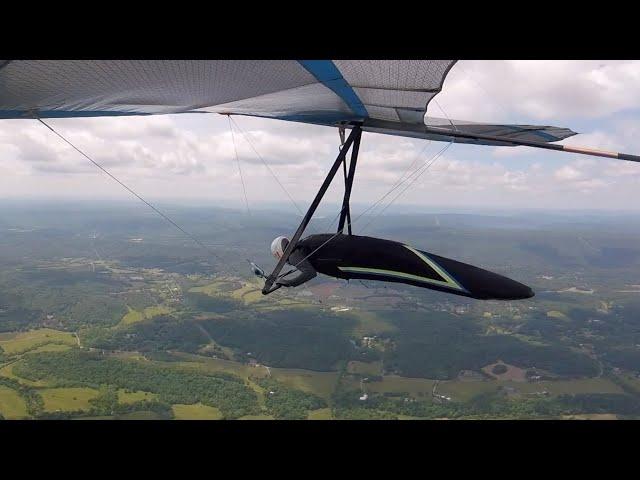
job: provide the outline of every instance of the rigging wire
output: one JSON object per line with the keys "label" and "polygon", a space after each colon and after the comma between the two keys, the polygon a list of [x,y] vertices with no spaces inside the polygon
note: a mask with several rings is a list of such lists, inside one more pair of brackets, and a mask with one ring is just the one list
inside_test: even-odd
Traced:
{"label": "rigging wire", "polygon": [[[220,261],[224,260],[205,244],[192,234],[187,231],[166,214],[141,196],[114,175],[95,160],[76,146],[68,139],[39,117],[37,116],[34,118],[37,120],[57,136],[79,153],[126,190],[133,195],[172,225],[193,241],[208,253]],[[238,271],[231,265],[229,266],[238,273]]]}
{"label": "rigging wire", "polygon": [[[363,228],[361,232],[363,231],[379,216],[414,184],[438,159],[441,155],[445,153],[454,141],[453,137],[450,142],[434,156],[432,160],[425,166],[426,162],[412,173],[407,179],[413,175],[415,176],[407,185],[404,189],[399,192],[384,208],[374,215],[368,223]],[[433,100],[456,132],[458,131],[457,127],[434,97]]]}
{"label": "rigging wire", "polygon": [[433,98],[434,103],[437,105],[441,112],[442,112],[453,128],[455,132],[458,132],[457,126],[456,126],[446,113],[444,109],[441,107],[436,98]]}
{"label": "rigging wire", "polygon": [[[386,193],[375,202],[374,202],[370,208],[365,211],[368,211],[374,208],[379,204],[399,186],[403,183],[415,173],[415,171],[408,175],[409,171],[411,171],[422,155],[427,149],[431,143],[430,139],[423,147],[416,156],[412,162],[398,179]],[[416,170],[422,167],[424,164],[422,165],[416,169]]]}
{"label": "rigging wire", "polygon": [[385,205],[383,209],[379,211],[376,215],[372,217],[368,223],[362,228],[361,233],[378,217],[391,205],[413,185],[446,151],[452,144],[450,141],[446,146],[437,153],[429,163],[425,166],[420,167],[415,173],[417,173],[411,181],[407,184],[405,188],[400,191],[390,202]]}
{"label": "rigging wire", "polygon": [[[250,146],[256,155],[267,169],[276,181],[280,187],[290,200],[293,205],[296,209],[301,217],[304,217],[304,213],[295,201],[292,196],[266,161],[260,154],[248,135],[248,133],[243,130],[231,115],[228,115],[228,117],[233,123],[238,130],[243,136],[245,140]],[[308,227],[311,231],[316,232],[317,230],[314,224],[310,222]],[[335,218],[332,223],[332,225],[335,221]]]}
{"label": "rigging wire", "polygon": [[229,126],[231,134],[232,141],[234,148],[238,169],[243,191],[246,208],[249,215],[251,215],[251,211],[249,207],[249,204],[245,185],[239,158],[236,144],[235,137],[231,121],[231,116],[227,115],[229,122]]}
{"label": "rigging wire", "polygon": [[260,160],[274,178],[280,187],[288,197],[292,203],[302,217],[304,214],[293,198],[288,191],[284,186],[268,164],[264,159],[259,153],[253,143],[250,139],[247,133],[243,131],[235,120],[229,114],[228,116],[229,120],[235,125]]}

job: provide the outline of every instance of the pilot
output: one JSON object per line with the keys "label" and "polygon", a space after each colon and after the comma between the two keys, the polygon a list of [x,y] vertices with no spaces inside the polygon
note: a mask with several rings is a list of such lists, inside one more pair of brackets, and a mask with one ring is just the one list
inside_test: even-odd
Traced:
{"label": "pilot", "polygon": [[[401,283],[437,290],[478,299],[514,300],[530,298],[535,294],[530,287],[495,273],[477,267],[422,251],[402,243],[378,238],[344,234],[340,233],[311,235],[299,241],[286,262],[297,269],[286,273],[277,279],[276,286],[296,287],[312,279],[319,273],[338,278],[372,280]],[[290,240],[281,235],[272,241],[271,250],[278,261],[282,256]],[[292,278],[285,278],[297,271],[297,275]]]}

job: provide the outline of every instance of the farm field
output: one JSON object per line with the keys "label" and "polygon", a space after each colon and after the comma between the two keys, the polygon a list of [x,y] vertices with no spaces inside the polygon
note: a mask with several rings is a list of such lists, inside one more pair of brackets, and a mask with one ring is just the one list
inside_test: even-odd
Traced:
{"label": "farm field", "polygon": [[151,319],[156,316],[163,315],[171,313],[171,309],[165,306],[159,305],[147,307],[142,311],[138,311],[128,307],[129,309],[128,313],[124,315],[118,326],[128,326],[140,322]]}
{"label": "farm field", "polygon": [[0,347],[9,356],[21,354],[47,344],[59,344],[72,346],[78,344],[75,336],[71,333],[46,328],[29,331],[28,332],[4,333],[0,334]]}
{"label": "farm field", "polygon": [[222,414],[217,408],[199,404],[186,405],[176,404],[172,406],[176,421],[177,420],[218,420],[223,418]]}
{"label": "farm field", "polygon": [[332,413],[330,408],[324,408],[315,410],[309,412],[308,419],[311,420],[329,420],[333,419]]}
{"label": "farm field", "polygon": [[27,418],[28,414],[26,404],[23,398],[14,390],[3,385],[0,385],[0,414],[7,420]]}
{"label": "farm field", "polygon": [[89,400],[96,398],[99,392],[97,390],[88,388],[53,388],[49,389],[44,389],[40,390],[40,394],[44,402],[44,410],[49,412],[87,410],[91,407]]}
{"label": "farm field", "polygon": [[365,390],[371,392],[383,393],[404,392],[414,397],[423,397],[430,398],[435,381],[427,379],[413,378],[407,378],[391,375],[383,376],[383,381],[366,383]]}

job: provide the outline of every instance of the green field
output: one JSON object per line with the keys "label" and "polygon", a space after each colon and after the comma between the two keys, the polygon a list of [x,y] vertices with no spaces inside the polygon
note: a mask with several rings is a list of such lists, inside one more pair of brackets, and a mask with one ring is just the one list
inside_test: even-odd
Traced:
{"label": "green field", "polygon": [[72,346],[77,344],[77,338],[71,333],[45,328],[25,332],[11,333],[6,333],[0,334],[0,346],[4,351],[6,355],[11,356],[33,350],[38,347],[49,344],[59,344]]}
{"label": "green field", "polygon": [[350,373],[358,374],[366,376],[369,375],[382,375],[382,363],[383,362],[379,361],[368,363],[357,361],[351,361],[348,365],[347,371]]}
{"label": "green field", "polygon": [[615,420],[619,417],[614,414],[583,414],[579,415],[567,415],[562,417],[562,419],[567,420]]}
{"label": "green field", "polygon": [[28,353],[51,352],[56,352],[65,351],[73,347],[67,344],[63,344],[51,343],[52,344],[47,344],[37,347],[34,349],[29,351]]}
{"label": "green field", "polygon": [[28,416],[25,402],[18,392],[10,388],[0,385],[0,414],[2,414],[5,419],[20,419]]}
{"label": "green field", "polygon": [[145,318],[143,313],[139,311],[132,309],[128,307],[129,310],[127,314],[124,315],[119,325],[128,325],[140,322],[144,320]]}
{"label": "green field", "polygon": [[234,280],[221,279],[217,279],[209,284],[190,288],[189,292],[203,293],[214,296],[215,295],[228,293],[238,289],[242,288],[242,286],[238,281]]}
{"label": "green field", "polygon": [[553,381],[546,381],[535,383],[521,383],[517,384],[518,388],[522,389],[523,392],[538,391],[545,388],[552,395],[589,393],[615,393],[619,394],[624,393],[622,389],[610,380],[605,378],[592,378],[588,379],[563,380]]}
{"label": "green field", "polygon": [[240,417],[239,420],[271,420],[275,419],[272,416],[268,415],[248,415],[246,416]]}
{"label": "green field", "polygon": [[117,419],[126,420],[158,420],[163,418],[154,412],[150,411],[137,411],[117,416]]}
{"label": "green field", "polygon": [[[271,376],[275,379],[291,387],[316,394],[329,399],[335,388],[338,376],[337,372],[320,372],[298,369],[270,368]],[[269,373],[264,366],[254,367],[237,362],[219,359],[215,359],[189,354],[181,354],[178,356],[190,361],[165,363],[163,364],[190,368],[205,372],[224,372],[237,375],[246,380],[268,377]]]}
{"label": "green field", "polygon": [[178,366],[196,370],[197,371],[213,373],[218,372],[225,372],[245,378],[249,378],[249,376],[262,376],[267,374],[265,367],[253,367],[237,362],[200,356],[189,354],[179,354],[178,356],[186,361],[174,362],[161,362],[167,366]]}
{"label": "green field", "polygon": [[311,420],[329,420],[333,419],[332,413],[330,408],[322,408],[320,409],[314,410],[309,412],[308,419]]}
{"label": "green field", "polygon": [[245,283],[242,287],[231,292],[231,297],[235,299],[243,302],[246,304],[250,304],[262,301],[265,297],[262,295],[261,290],[262,287],[257,283]]}
{"label": "green field", "polygon": [[353,336],[358,337],[376,335],[396,330],[390,323],[383,320],[375,313],[358,309],[349,311],[348,314],[358,320],[358,324],[353,328],[352,333]]}
{"label": "green field", "polygon": [[200,403],[191,405],[177,404],[173,405],[172,409],[177,420],[218,420],[223,418],[223,417],[219,409],[201,404]]}
{"label": "green field", "polygon": [[[437,393],[451,397],[453,401],[460,402],[466,402],[470,400],[475,396],[484,393],[493,392],[498,390],[500,381],[448,381],[446,382],[439,382],[437,389]],[[524,385],[523,382],[517,385]],[[502,382],[506,384],[510,382]]]}
{"label": "green field", "polygon": [[330,398],[336,387],[338,376],[338,372],[318,372],[296,369],[278,369],[272,368],[271,372],[274,379],[279,381],[290,387],[315,394],[326,399]]}
{"label": "green field", "polygon": [[44,402],[44,410],[49,412],[87,410],[91,407],[89,400],[96,398],[99,393],[97,390],[89,388],[53,388],[49,389],[44,389],[40,391],[42,397]]}
{"label": "green field", "polygon": [[415,378],[407,378],[391,375],[387,376],[384,376],[382,381],[378,382],[364,383],[366,391],[382,393],[389,392],[405,392],[414,397],[424,397],[431,398],[431,394],[434,383],[434,380]]}
{"label": "green field", "polygon": [[135,310],[129,307],[127,307],[129,311],[123,317],[118,326],[126,326],[130,325],[147,320],[151,319],[156,316],[161,315],[172,313],[172,309],[165,306],[159,305],[147,307],[142,311]]}
{"label": "green field", "polygon": [[590,379],[583,379],[544,381],[532,383],[526,382],[502,381],[452,381],[442,382],[438,385],[437,392],[451,397],[455,401],[465,402],[482,393],[496,391],[501,387],[510,387],[515,389],[515,393],[530,395],[547,391],[551,397],[566,394],[597,393],[624,393],[620,387],[606,378],[592,378]]}

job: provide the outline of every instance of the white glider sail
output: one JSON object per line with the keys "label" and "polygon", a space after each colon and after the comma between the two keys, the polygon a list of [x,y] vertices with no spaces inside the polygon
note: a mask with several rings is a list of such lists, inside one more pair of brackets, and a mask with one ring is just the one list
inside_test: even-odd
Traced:
{"label": "white glider sail", "polygon": [[397,122],[421,122],[429,100],[440,91],[447,72],[455,62],[442,60],[400,61],[291,60],[135,61],[93,60],[63,61],[15,60],[0,64],[0,118],[20,118],[35,112],[42,118],[117,115],[138,115],[192,112],[228,113],[276,118],[331,125],[340,122],[362,121],[371,118]]}
{"label": "white glider sail", "polygon": [[315,124],[351,127],[358,124],[365,131],[435,140],[486,145],[522,145],[639,161],[639,157],[613,152],[599,152],[550,144],[576,134],[569,129],[550,126],[487,124],[437,119],[425,116],[430,100],[439,93],[456,60],[129,60],[0,60],[0,118],[45,118],[165,114],[197,112],[257,116]]}

